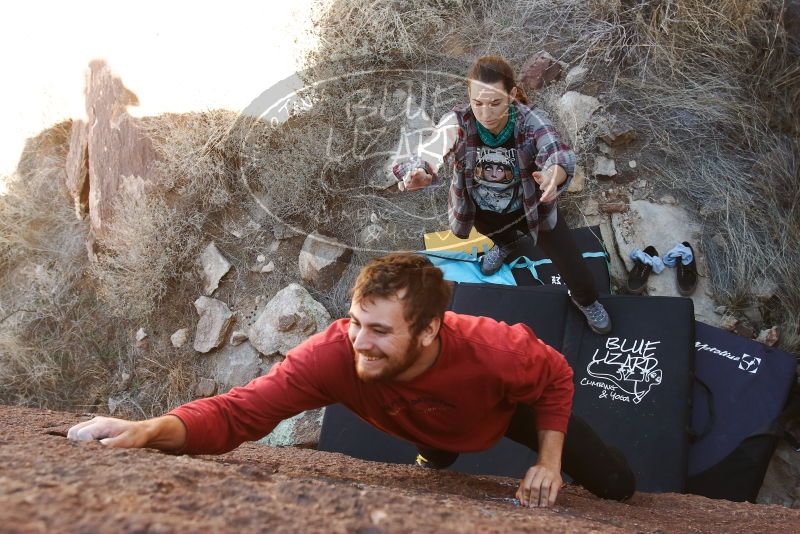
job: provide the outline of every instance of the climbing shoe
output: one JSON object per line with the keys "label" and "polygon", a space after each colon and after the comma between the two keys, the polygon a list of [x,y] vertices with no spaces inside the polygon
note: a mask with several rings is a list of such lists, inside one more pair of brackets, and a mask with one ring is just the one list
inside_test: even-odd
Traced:
{"label": "climbing shoe", "polygon": [[596,300],[593,303],[586,306],[582,306],[572,299],[573,302],[584,315],[591,330],[598,334],[603,335],[608,334],[612,328],[611,320],[609,315],[601,303]]}
{"label": "climbing shoe", "polygon": [[480,266],[481,272],[485,275],[491,275],[499,271],[511,250],[510,248],[503,247],[496,243],[493,248],[483,255]]}

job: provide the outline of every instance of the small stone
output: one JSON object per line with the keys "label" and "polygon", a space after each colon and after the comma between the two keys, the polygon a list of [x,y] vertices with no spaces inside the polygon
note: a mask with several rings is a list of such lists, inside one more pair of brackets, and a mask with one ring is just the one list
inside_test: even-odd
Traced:
{"label": "small stone", "polygon": [[748,339],[752,339],[755,335],[755,330],[753,326],[746,320],[742,320],[737,322],[734,328],[733,332],[740,336],[744,337]]}
{"label": "small stone", "polygon": [[373,510],[370,514],[370,519],[373,524],[378,525],[383,521],[387,519],[389,515],[385,511],[381,510]]}
{"label": "small stone", "polygon": [[272,242],[268,248],[268,253],[272,254],[276,252],[280,246],[280,240],[276,240]]}
{"label": "small stone", "polygon": [[627,125],[622,123],[618,123],[609,128],[607,126],[602,133],[598,137],[609,146],[617,148],[627,145],[636,139],[636,133],[634,129]]}
{"label": "small stone", "polygon": [[597,142],[597,147],[600,151],[601,152],[606,155],[611,155],[613,151],[612,150],[610,146],[603,142]]}
{"label": "small stone", "polygon": [[768,346],[773,347],[778,343],[779,339],[779,326],[774,326],[771,328],[762,330],[759,334],[756,340]]}
{"label": "small stone", "polygon": [[566,90],[572,90],[577,88],[585,79],[588,73],[588,68],[580,66],[575,66],[568,71],[565,78]]}
{"label": "small stone", "polygon": [[727,331],[733,332],[738,322],[736,318],[733,315],[725,314],[720,321],[720,328]]}
{"label": "small stone", "polygon": [[585,186],[586,176],[585,169],[580,165],[576,165],[573,177],[567,190],[569,192],[575,193],[583,191]]}
{"label": "small stone", "polygon": [[379,221],[379,219],[376,213],[372,212],[370,216],[370,222],[373,224],[377,224]]}
{"label": "small stone", "polygon": [[194,303],[196,309],[199,315],[193,346],[197,352],[206,353],[224,344],[227,332],[230,326],[234,322],[235,317],[226,304],[219,300],[203,296],[201,296]]}
{"label": "small stone", "polygon": [[594,164],[593,175],[599,180],[607,180],[613,178],[617,173],[614,160],[603,156],[599,156],[595,159]]}
{"label": "small stone", "polygon": [[676,205],[677,201],[674,196],[670,195],[663,195],[659,200],[660,203],[668,205]]}
{"label": "small stone", "polygon": [[213,379],[208,378],[200,378],[193,395],[197,398],[210,397],[216,394],[217,385]]}
{"label": "small stone", "polygon": [[230,340],[230,344],[234,346],[238,346],[249,338],[245,332],[239,330],[235,330],[232,334]]}
{"label": "small stone", "polygon": [[632,169],[634,169],[637,167],[637,163],[635,160],[631,160],[628,162],[628,166]]}
{"label": "small stone", "polygon": [[136,338],[137,343],[143,341],[146,337],[147,339],[148,335],[143,328],[140,328],[136,333],[135,340]]}
{"label": "small stone", "polygon": [[760,325],[763,321],[763,317],[760,308],[757,304],[753,306],[750,306],[742,311],[742,314],[752,323],[756,325]]}
{"label": "small stone", "polygon": [[292,329],[296,324],[299,318],[298,314],[292,313],[291,314],[281,315],[278,319],[277,330],[281,332],[286,332]]}
{"label": "small stone", "polygon": [[189,328],[183,328],[174,332],[170,337],[171,342],[174,348],[178,348],[182,347],[188,340],[189,332]]}
{"label": "small stone", "polygon": [[714,311],[717,315],[724,316],[727,312],[727,307],[723,305],[719,306],[717,306],[714,310]]}
{"label": "small stone", "polygon": [[599,203],[599,208],[600,212],[609,214],[614,213],[623,213],[628,211],[629,207],[628,203],[621,201],[615,201],[609,202]]}
{"label": "small stone", "polygon": [[521,77],[523,83],[531,89],[538,90],[551,83],[560,79],[562,72],[562,66],[555,58],[545,51],[541,51],[533,57],[523,69],[523,73]]}
{"label": "small stone", "polygon": [[267,260],[266,259],[265,255],[261,254],[257,256],[257,262],[259,263],[263,263]]}

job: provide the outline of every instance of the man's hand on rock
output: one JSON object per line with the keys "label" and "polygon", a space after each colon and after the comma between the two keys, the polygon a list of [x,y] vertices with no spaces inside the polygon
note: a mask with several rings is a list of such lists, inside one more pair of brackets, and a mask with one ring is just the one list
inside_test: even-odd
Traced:
{"label": "man's hand on rock", "polygon": [[559,491],[563,483],[559,468],[558,470],[541,464],[537,464],[529,469],[520,483],[516,496],[519,501],[521,506],[532,507],[550,507],[554,505]]}
{"label": "man's hand on rock", "polygon": [[101,444],[112,447],[131,448],[145,447],[149,438],[147,430],[144,424],[120,419],[99,416],[89,420],[75,425],[69,429],[67,436],[70,440],[83,441],[99,440]]}

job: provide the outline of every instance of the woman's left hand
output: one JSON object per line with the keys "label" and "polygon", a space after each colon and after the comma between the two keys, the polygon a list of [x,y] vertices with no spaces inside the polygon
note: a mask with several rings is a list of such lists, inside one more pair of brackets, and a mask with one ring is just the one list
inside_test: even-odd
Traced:
{"label": "woman's left hand", "polygon": [[533,178],[539,186],[542,193],[540,198],[540,202],[547,203],[554,201],[556,197],[558,186],[562,184],[566,178],[566,172],[558,165],[554,165],[543,171],[536,171],[531,174]]}

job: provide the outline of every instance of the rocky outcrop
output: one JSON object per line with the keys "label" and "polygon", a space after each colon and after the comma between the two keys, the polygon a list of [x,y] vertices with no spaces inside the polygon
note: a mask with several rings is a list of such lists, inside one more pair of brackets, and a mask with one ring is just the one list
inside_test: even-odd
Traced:
{"label": "rocky outcrop", "polygon": [[276,354],[284,354],[313,334],[323,330],[329,325],[331,318],[326,309],[309,294],[307,290],[298,284],[291,284],[278,293],[266,305],[254,323],[247,329],[247,335],[251,343],[260,353],[268,356]]}
{"label": "rocky outcrop", "polygon": [[76,215],[79,219],[83,219],[88,213],[89,193],[88,126],[84,121],[74,120],[72,125],[69,148],[65,164],[66,182],[67,191],[74,203]]}
{"label": "rocky outcrop", "polygon": [[[113,213],[113,202],[122,184],[128,177],[135,176],[148,180],[153,174],[153,165],[157,158],[152,142],[141,126],[141,121],[128,114],[126,107],[139,104],[136,95],[124,86],[119,77],[115,76],[105,61],[95,60],[90,63],[86,84],[87,131],[86,136],[89,188],[88,193],[88,210],[93,234],[101,240],[104,235],[106,227]],[[80,173],[74,171],[72,192],[78,193],[74,200],[80,204],[84,189],[80,184]],[[82,143],[79,138],[75,143],[72,168],[78,167],[74,160],[80,157]]]}
{"label": "rocky outcrop", "polygon": [[299,266],[301,278],[318,289],[328,289],[336,282],[347,267],[352,257],[352,249],[333,238],[327,237],[317,232],[313,232],[307,236],[299,256]]}
{"label": "rocky outcrop", "polygon": [[234,315],[228,308],[226,304],[216,299],[201,296],[194,303],[196,310],[200,316],[198,321],[193,346],[195,350],[202,353],[206,353],[220,346],[224,343],[227,331],[234,320]]}

